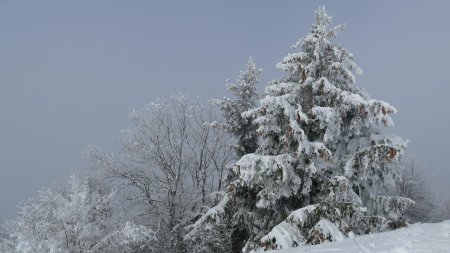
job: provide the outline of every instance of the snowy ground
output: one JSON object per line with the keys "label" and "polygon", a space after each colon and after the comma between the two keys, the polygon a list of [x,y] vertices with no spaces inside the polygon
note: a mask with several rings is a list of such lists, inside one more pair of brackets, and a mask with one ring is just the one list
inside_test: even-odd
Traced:
{"label": "snowy ground", "polygon": [[429,224],[415,224],[411,225],[407,228],[400,229],[393,231],[383,233],[360,236],[353,239],[347,239],[343,241],[323,244],[314,246],[308,246],[277,251],[271,251],[274,253],[348,253],[450,253],[450,219],[441,223]]}

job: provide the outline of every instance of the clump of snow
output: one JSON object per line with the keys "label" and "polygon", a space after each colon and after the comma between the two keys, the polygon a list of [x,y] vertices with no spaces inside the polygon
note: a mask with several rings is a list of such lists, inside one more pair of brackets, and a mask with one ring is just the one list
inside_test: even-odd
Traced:
{"label": "clump of snow", "polygon": [[296,224],[292,224],[285,221],[272,228],[272,231],[262,238],[261,241],[263,245],[268,244],[272,244],[271,248],[278,249],[284,249],[294,247],[301,245],[304,239],[299,228]]}
{"label": "clump of snow", "polygon": [[300,225],[304,223],[307,219],[307,215],[314,211],[317,207],[317,205],[310,205],[299,209],[292,212],[286,219],[286,220],[276,226],[265,236],[261,238],[261,243],[274,249],[283,249],[300,246],[304,244],[305,239],[302,235],[302,231],[300,229]]}
{"label": "clump of snow", "polygon": [[225,212],[225,207],[227,204],[229,200],[229,198],[228,194],[225,194],[222,200],[215,206],[211,208],[198,220],[193,224],[187,227],[187,229],[191,231],[190,232],[186,234],[186,239],[191,239],[193,235],[195,235],[200,228],[208,221],[221,222],[222,217],[224,212]]}
{"label": "clump of snow", "polygon": [[290,197],[298,191],[302,180],[294,172],[293,161],[292,157],[288,155],[270,156],[257,155],[253,154],[249,154],[242,157],[236,164],[234,170],[239,176],[239,183],[251,189],[256,188],[260,189],[258,196],[259,200],[257,204],[258,207],[267,207],[274,203],[279,199],[283,197]]}
{"label": "clump of snow", "polygon": [[341,241],[345,239],[346,237],[340,230],[336,225],[327,219],[321,219],[315,226],[310,233],[311,235],[315,236],[315,235],[319,236],[321,240],[317,243],[321,243],[323,241]]}

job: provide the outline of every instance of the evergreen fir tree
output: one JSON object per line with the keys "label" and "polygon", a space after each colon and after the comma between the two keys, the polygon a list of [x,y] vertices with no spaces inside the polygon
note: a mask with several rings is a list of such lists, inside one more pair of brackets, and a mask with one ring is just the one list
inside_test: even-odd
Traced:
{"label": "evergreen fir tree", "polygon": [[256,86],[259,82],[259,77],[262,71],[257,68],[252,58],[249,58],[244,71],[241,71],[240,75],[235,83],[227,82],[226,86],[228,91],[234,95],[234,99],[227,98],[219,99],[215,99],[211,101],[214,104],[219,106],[226,121],[225,123],[215,125],[224,129],[237,138],[238,140],[235,146],[237,157],[239,158],[246,154],[255,152],[257,147],[257,140],[256,131],[257,125],[250,120],[242,117],[242,113],[251,109],[255,108],[259,96],[256,90]]}
{"label": "evergreen fir tree", "polygon": [[[333,41],[343,26],[329,28],[331,18],[326,13],[324,7],[319,7],[316,13],[316,20],[309,33],[293,46],[297,51],[286,56],[276,67],[287,72],[287,76],[271,82],[266,89],[266,96],[260,100],[261,106],[241,114],[259,125],[255,132],[264,139],[254,153],[244,155],[231,170],[237,178],[229,184],[227,193],[214,215],[207,214],[200,221],[208,221],[210,225],[220,217],[231,216],[234,224],[239,224],[245,228],[242,239],[245,243],[244,252],[271,249],[279,249],[339,240],[352,235],[379,231],[402,226],[401,213],[414,202],[406,198],[387,196],[386,192],[399,178],[395,166],[407,143],[397,136],[381,134],[379,127],[394,125],[390,115],[396,112],[395,108],[383,101],[373,99],[355,84],[355,75],[362,72],[353,60],[352,54]],[[202,226],[202,222],[197,222],[196,227]]]}
{"label": "evergreen fir tree", "polygon": [[[226,88],[233,94],[234,98],[212,99],[211,103],[219,106],[225,119],[224,123],[213,122],[213,126],[221,128],[237,138],[237,142],[234,146],[237,159],[241,158],[243,155],[255,152],[258,146],[258,137],[256,133],[257,124],[250,119],[242,117],[242,113],[255,108],[260,95],[256,92],[256,86],[259,82],[259,77],[262,71],[257,68],[252,58],[249,58],[246,65],[245,70],[241,71],[235,83],[227,81]],[[236,205],[231,205],[228,201],[228,194],[222,191],[224,198],[217,206],[211,208],[204,214],[202,218],[191,224],[186,227],[187,233],[184,239],[187,246],[191,252],[241,252],[246,231],[243,225],[233,221],[233,213],[237,211]],[[226,180],[227,184],[238,177],[230,170]]]}

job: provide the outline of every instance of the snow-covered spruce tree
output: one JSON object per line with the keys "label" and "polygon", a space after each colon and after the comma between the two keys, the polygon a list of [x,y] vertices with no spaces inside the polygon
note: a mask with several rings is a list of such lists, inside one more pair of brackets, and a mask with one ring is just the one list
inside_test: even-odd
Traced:
{"label": "snow-covered spruce tree", "polygon": [[[257,125],[252,120],[242,117],[242,113],[256,107],[259,96],[256,90],[256,86],[259,82],[259,77],[262,71],[257,69],[253,59],[249,58],[246,65],[245,70],[241,71],[235,83],[227,81],[226,88],[233,94],[234,98],[212,99],[210,103],[218,105],[226,122],[223,123],[213,122],[212,126],[217,127],[236,137],[237,141],[234,147],[237,159],[246,154],[254,153],[258,146],[258,137],[256,134]],[[241,224],[232,224],[232,214],[235,210],[228,204],[226,194],[219,186],[219,192],[215,195],[222,195],[224,199],[216,206],[206,211],[201,218],[186,227],[187,233],[184,240],[190,252],[237,252],[232,247],[237,237],[240,242],[240,234],[235,232],[242,231]],[[227,178],[228,182],[238,177],[231,172]],[[234,247],[240,252],[242,247]],[[225,215],[225,208],[227,212]]]}
{"label": "snow-covered spruce tree", "polygon": [[244,71],[241,71],[240,75],[235,83],[227,82],[226,86],[228,91],[232,93],[234,97],[233,99],[226,97],[222,99],[215,99],[211,100],[212,103],[219,106],[226,121],[224,124],[215,124],[224,129],[237,138],[238,140],[235,146],[236,153],[238,158],[242,157],[243,155],[256,152],[258,138],[256,134],[257,125],[246,118],[242,117],[242,113],[256,107],[259,96],[256,90],[256,86],[259,82],[259,77],[261,73],[261,70],[256,68],[256,66],[252,58],[249,58]]}
{"label": "snow-covered spruce tree", "polygon": [[192,224],[190,224],[186,227],[187,233],[184,238],[184,239],[188,252],[199,253],[207,253],[211,252],[224,253],[232,252],[232,231],[230,210],[233,209],[227,206],[228,198],[225,192],[221,191],[222,192],[217,192],[217,196],[221,198],[212,205],[213,207],[208,209],[201,217]]}
{"label": "snow-covered spruce tree", "polygon": [[405,141],[394,135],[384,135],[377,128],[381,126],[391,126],[393,122],[389,115],[396,110],[387,103],[372,99],[355,84],[355,75],[362,72],[353,60],[352,54],[333,41],[343,26],[329,28],[331,18],[326,13],[324,7],[320,7],[316,12],[316,21],[308,35],[298,41],[293,47],[299,51],[287,55],[276,67],[287,72],[287,76],[270,83],[259,108],[245,112],[244,116],[253,119],[258,125],[257,133],[264,138],[254,154],[244,155],[232,169],[238,178],[230,183],[227,193],[215,212],[207,213],[205,218],[214,221],[226,216],[228,205],[237,209],[233,214],[233,223],[245,224],[245,231],[241,233],[245,245],[243,252],[285,248],[338,240],[354,234],[360,234],[383,230],[401,225],[401,213],[413,202],[407,198],[387,196],[386,192],[398,179],[398,173],[391,164],[396,163],[406,147]]}

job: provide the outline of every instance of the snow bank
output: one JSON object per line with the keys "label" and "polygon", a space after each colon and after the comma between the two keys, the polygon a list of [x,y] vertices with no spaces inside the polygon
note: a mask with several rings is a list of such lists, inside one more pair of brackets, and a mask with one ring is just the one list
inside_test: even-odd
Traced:
{"label": "snow bank", "polygon": [[354,238],[341,241],[310,246],[305,246],[275,251],[266,251],[276,253],[317,253],[322,252],[345,253],[446,253],[450,252],[450,219],[441,223],[427,224],[414,224],[409,227],[387,232],[360,236]]}

